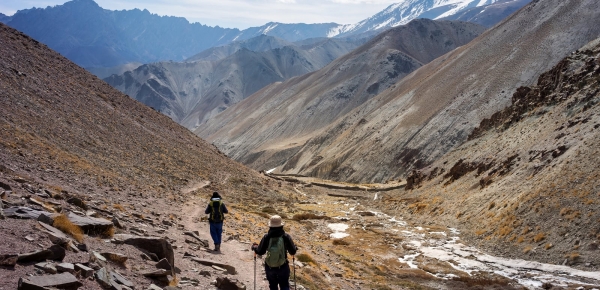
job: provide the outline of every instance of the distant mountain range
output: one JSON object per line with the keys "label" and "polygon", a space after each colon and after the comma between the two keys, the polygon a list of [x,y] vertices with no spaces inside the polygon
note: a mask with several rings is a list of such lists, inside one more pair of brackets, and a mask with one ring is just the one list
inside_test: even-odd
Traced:
{"label": "distant mountain range", "polygon": [[[207,26],[197,23],[189,23],[186,19],[179,17],[161,17],[146,10],[112,11],[103,9],[92,0],[75,0],[53,7],[21,10],[12,16],[0,15],[0,21],[20,30],[57,51],[83,67],[111,67],[133,62],[146,63],[169,60],[181,61],[209,48],[226,44],[238,40],[246,40],[264,34],[292,42],[311,38],[326,37],[345,37],[362,33],[373,33],[407,23],[414,18],[433,18],[452,17],[476,7],[503,2],[507,0],[436,0],[406,0],[390,6],[381,12],[356,24],[344,25],[333,23],[309,24],[299,23],[293,24],[271,23],[242,30]],[[487,15],[482,17],[487,25],[495,23],[509,14],[507,10],[493,17],[480,11],[468,15],[469,19],[476,19],[478,15]],[[514,1],[516,6],[523,5],[528,1]]]}
{"label": "distant mountain range", "polygon": [[327,38],[311,39],[297,43],[293,43],[270,36],[262,35],[248,40],[235,42],[228,45],[209,49],[192,57],[185,62],[161,62],[143,65],[131,71],[118,75],[113,75],[104,79],[109,84],[136,99],[156,109],[181,124],[192,129],[214,116],[269,84],[282,81],[320,69],[335,59],[363,44],[370,38],[357,38],[349,39],[337,38],[331,39]]}

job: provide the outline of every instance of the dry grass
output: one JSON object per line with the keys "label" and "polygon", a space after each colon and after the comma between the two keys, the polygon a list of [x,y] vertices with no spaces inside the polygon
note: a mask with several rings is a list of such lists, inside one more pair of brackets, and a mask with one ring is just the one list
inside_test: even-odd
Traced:
{"label": "dry grass", "polygon": [[528,253],[532,250],[533,250],[533,247],[531,246],[527,246],[523,249],[523,253],[527,254]]}
{"label": "dry grass", "polygon": [[53,226],[70,235],[77,241],[81,243],[83,240],[84,235],[82,229],[78,226],[74,224],[63,214],[61,214],[54,219]]}
{"label": "dry grass", "polygon": [[546,237],[544,233],[542,232],[540,233],[538,233],[533,239],[533,241],[537,243],[538,242],[539,242],[545,239]]}
{"label": "dry grass", "polygon": [[101,236],[105,238],[110,238],[114,236],[115,232],[115,228],[112,226],[108,228],[102,233],[101,232]]}
{"label": "dry grass", "polygon": [[348,245],[351,244],[347,241],[343,239],[334,239],[332,242],[333,245]]}
{"label": "dry grass", "polygon": [[301,262],[306,263],[308,263],[317,264],[313,257],[307,253],[301,253],[296,255],[295,254],[296,259]]}
{"label": "dry grass", "polygon": [[581,257],[579,253],[577,252],[572,252],[574,253],[570,253],[566,255],[565,254],[565,259],[566,257],[569,261],[573,262],[577,260]]}
{"label": "dry grass", "polygon": [[125,210],[124,206],[120,204],[113,204],[113,208],[114,208],[122,212],[126,211]]}
{"label": "dry grass", "polygon": [[555,246],[551,243],[547,243],[544,245],[544,249],[547,250],[551,249],[551,248]]}

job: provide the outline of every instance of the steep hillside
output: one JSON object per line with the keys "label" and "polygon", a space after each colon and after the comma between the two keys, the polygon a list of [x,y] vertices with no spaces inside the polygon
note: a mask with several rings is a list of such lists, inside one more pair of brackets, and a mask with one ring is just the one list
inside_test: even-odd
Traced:
{"label": "steep hillside", "polygon": [[512,96],[510,105],[482,121],[470,136],[469,141],[457,147],[423,170],[415,171],[408,178],[407,192],[401,196],[384,196],[381,206],[394,211],[409,212],[417,219],[430,219],[433,215],[437,221],[469,230],[470,238],[494,252],[507,256],[558,264],[566,264],[588,269],[598,269],[600,229],[600,214],[597,209],[600,201],[600,151],[600,38],[585,47],[574,52],[539,77],[535,85],[518,89]]}
{"label": "steep hillside", "polygon": [[[382,181],[402,177],[413,169],[423,167],[433,162],[450,150],[463,143],[480,121],[508,105],[511,95],[519,86],[532,84],[540,74],[562,58],[600,35],[600,3],[596,1],[561,1],[553,0],[533,2],[470,43],[426,65],[330,125],[320,134],[307,141],[299,140],[298,145],[303,147],[295,154],[272,152],[281,156],[275,165],[282,171],[349,181]],[[222,141],[219,146],[228,153],[236,150],[241,138],[228,146]],[[253,147],[244,151],[260,152],[263,148]]]}
{"label": "steep hillside", "polygon": [[235,41],[226,45],[210,48],[199,53],[185,60],[186,62],[190,62],[202,60],[209,61],[216,61],[227,57],[242,49],[258,52],[271,50],[292,45],[292,43],[276,37],[265,35],[264,34],[247,40],[239,41]]}
{"label": "steep hillside", "polygon": [[[105,79],[109,84],[136,99],[152,107],[188,128],[193,129],[219,113],[269,84],[282,81],[320,69],[335,59],[364,43],[365,39],[345,40],[322,40],[300,47],[289,42],[287,46],[277,47],[287,42],[267,36],[261,36],[254,39],[219,48],[215,48],[200,54],[193,59],[208,59],[184,63],[164,62],[145,65],[119,76],[114,75]],[[265,48],[272,46],[276,48],[264,51]],[[221,59],[219,58],[233,52],[233,54]],[[250,48],[259,50],[251,52]]]}
{"label": "steep hillside", "polygon": [[530,2],[532,0],[502,0],[495,3],[483,6],[474,7],[447,17],[442,18],[445,20],[458,20],[476,23],[488,27],[492,27]]}
{"label": "steep hillside", "polygon": [[[386,31],[351,53],[335,61],[319,71],[270,86],[258,92],[251,97],[226,111],[207,124],[202,126],[195,132],[215,144],[231,157],[259,169],[269,169],[284,163],[294,154],[300,150],[307,140],[322,132],[325,127],[388,88],[408,74],[439,56],[465,44],[484,31],[483,27],[474,24],[461,22],[442,22],[420,19],[403,26]],[[285,170],[294,168],[293,162],[288,164]],[[319,157],[315,156],[315,162],[326,156]]]}

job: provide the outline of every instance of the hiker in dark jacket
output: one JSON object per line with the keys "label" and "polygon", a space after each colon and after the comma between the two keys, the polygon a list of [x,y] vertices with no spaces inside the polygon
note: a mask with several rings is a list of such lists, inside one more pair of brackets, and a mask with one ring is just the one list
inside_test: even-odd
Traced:
{"label": "hiker in dark jacket", "polygon": [[220,247],[223,228],[224,214],[229,213],[225,205],[222,201],[222,199],[218,192],[214,192],[212,196],[211,200],[206,209],[204,214],[209,214],[210,233],[215,246],[214,250],[218,252],[220,251]]}
{"label": "hiker in dark jacket", "polygon": [[292,239],[292,237],[283,230],[284,223],[281,217],[277,215],[275,215],[270,218],[269,225],[269,229],[268,233],[264,235],[259,244],[254,243],[252,246],[252,250],[259,255],[263,255],[267,252],[267,256],[265,259],[265,270],[270,290],[290,290],[289,282],[290,272],[289,264],[286,252],[293,256],[297,253],[297,248]]}

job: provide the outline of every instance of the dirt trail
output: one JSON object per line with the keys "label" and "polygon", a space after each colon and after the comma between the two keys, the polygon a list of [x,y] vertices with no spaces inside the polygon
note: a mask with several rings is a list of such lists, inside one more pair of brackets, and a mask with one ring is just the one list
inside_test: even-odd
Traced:
{"label": "dirt trail", "polygon": [[[254,259],[251,251],[249,251],[250,245],[229,238],[235,234],[228,225],[227,219],[224,224],[221,248],[221,253],[210,251],[206,252],[202,258],[230,265],[236,267],[237,275],[227,275],[240,281],[246,286],[248,290],[254,289]],[[207,201],[195,197],[183,206],[182,212],[186,213],[182,223],[186,229],[198,231],[201,239],[209,240],[212,250],[214,247],[210,233],[208,222],[194,222],[200,220],[200,217],[206,216],[204,212]],[[256,268],[256,290],[268,289],[268,284],[264,278],[265,274],[260,257],[257,257]],[[232,212],[231,206],[229,207],[230,215]]]}

